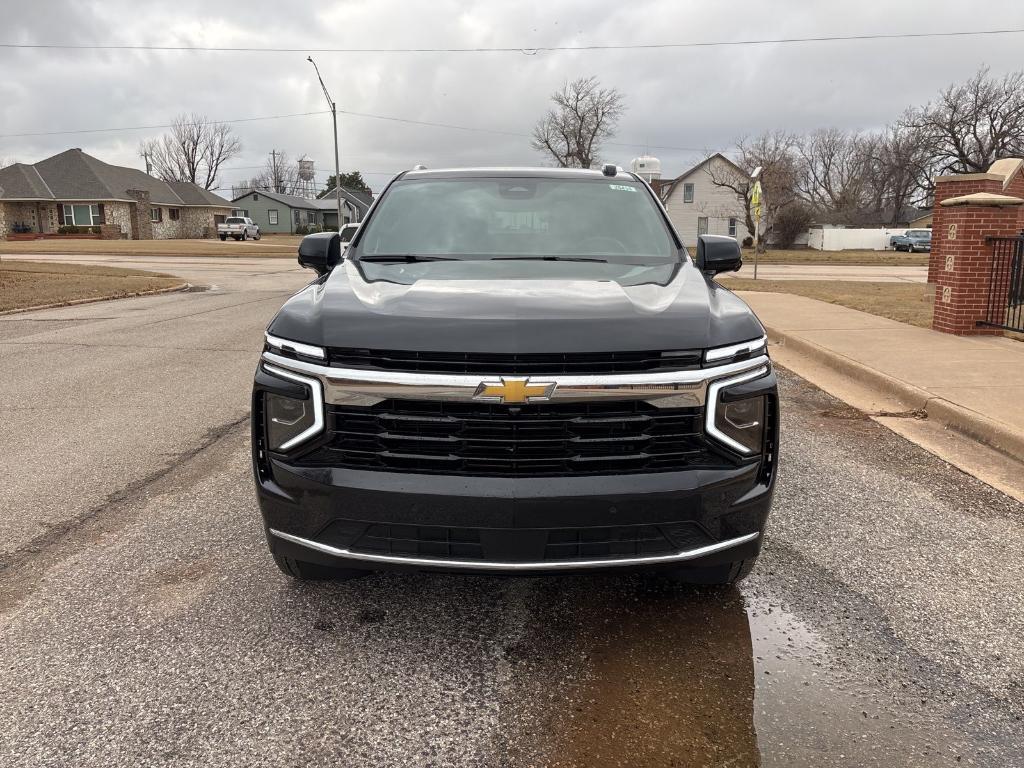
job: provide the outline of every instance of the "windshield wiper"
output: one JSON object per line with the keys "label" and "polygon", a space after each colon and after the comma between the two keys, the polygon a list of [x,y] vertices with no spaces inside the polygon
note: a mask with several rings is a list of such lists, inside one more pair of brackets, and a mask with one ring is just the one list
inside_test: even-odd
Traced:
{"label": "windshield wiper", "polygon": [[516,260],[539,261],[555,261],[578,262],[608,263],[607,259],[593,257],[571,256],[495,256],[490,260]]}
{"label": "windshield wiper", "polygon": [[373,263],[407,263],[437,261],[451,261],[456,259],[444,256],[436,256],[408,253],[410,254],[380,254],[359,256],[358,261]]}

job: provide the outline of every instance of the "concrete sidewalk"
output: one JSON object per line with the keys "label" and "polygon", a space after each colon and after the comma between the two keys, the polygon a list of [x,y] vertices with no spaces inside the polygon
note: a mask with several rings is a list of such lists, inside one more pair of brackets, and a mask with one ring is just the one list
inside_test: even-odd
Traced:
{"label": "concrete sidewalk", "polygon": [[930,421],[938,422],[1020,461],[1024,461],[1024,343],[1001,337],[958,337],[919,328],[852,309],[789,294],[750,292],[738,293],[754,309],[769,332],[770,338],[844,376],[873,388],[904,405],[906,409],[925,413]]}
{"label": "concrete sidewalk", "polygon": [[[810,280],[833,281],[925,283],[927,278],[927,266],[858,265],[836,264],[760,264],[758,270],[758,279],[773,280]],[[745,260],[742,268],[737,273],[729,273],[721,277],[753,278],[753,260]]]}

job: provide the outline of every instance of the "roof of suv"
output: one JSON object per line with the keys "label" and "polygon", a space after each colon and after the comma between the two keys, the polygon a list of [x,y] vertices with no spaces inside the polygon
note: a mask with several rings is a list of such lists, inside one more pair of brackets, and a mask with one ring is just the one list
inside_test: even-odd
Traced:
{"label": "roof of suv", "polygon": [[614,178],[638,180],[632,173],[620,170],[616,177],[604,176],[602,170],[573,168],[539,167],[473,167],[469,168],[448,168],[411,170],[404,173],[401,179],[448,178],[491,178],[498,177],[521,178],[525,177],[538,178],[574,178],[589,179]]}

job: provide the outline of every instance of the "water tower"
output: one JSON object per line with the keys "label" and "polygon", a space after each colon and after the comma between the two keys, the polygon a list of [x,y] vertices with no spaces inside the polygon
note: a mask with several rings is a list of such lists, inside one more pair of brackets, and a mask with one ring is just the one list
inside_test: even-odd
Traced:
{"label": "water tower", "polygon": [[295,194],[301,197],[310,199],[315,198],[317,193],[315,179],[314,161],[303,157],[298,160],[297,184]]}
{"label": "water tower", "polygon": [[655,180],[660,180],[661,176],[661,163],[659,159],[649,155],[645,154],[633,159],[631,163],[631,170],[649,183]]}

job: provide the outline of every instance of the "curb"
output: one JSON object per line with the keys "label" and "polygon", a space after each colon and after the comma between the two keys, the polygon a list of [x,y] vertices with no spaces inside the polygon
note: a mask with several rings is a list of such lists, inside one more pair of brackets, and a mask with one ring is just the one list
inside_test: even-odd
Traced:
{"label": "curb", "polygon": [[184,291],[190,288],[192,284],[185,282],[178,285],[162,288],[125,294],[96,297],[46,304],[0,311],[0,317],[5,316],[40,310],[60,308],[120,299],[134,298],[176,292]]}
{"label": "curb", "polygon": [[769,336],[791,349],[845,376],[895,397],[904,402],[910,409],[923,411],[929,419],[1020,461],[1024,461],[1024,435],[997,421],[910,384],[813,343],[766,325]]}

